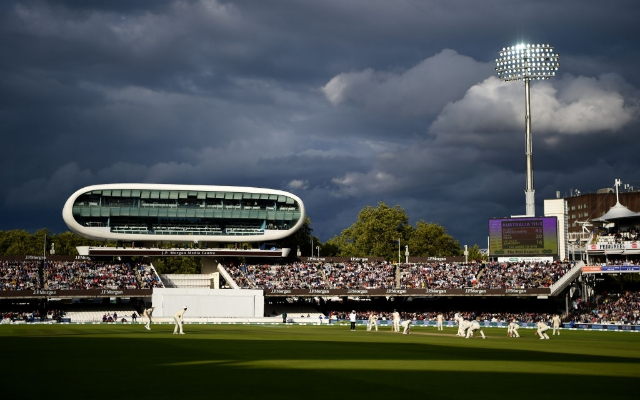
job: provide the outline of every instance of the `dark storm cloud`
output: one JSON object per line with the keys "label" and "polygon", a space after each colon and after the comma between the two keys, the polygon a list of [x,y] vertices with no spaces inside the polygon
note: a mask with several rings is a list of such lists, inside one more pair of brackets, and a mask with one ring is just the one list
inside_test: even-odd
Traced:
{"label": "dark storm cloud", "polygon": [[443,224],[463,244],[485,244],[487,219],[524,213],[524,85],[499,82],[492,68],[499,49],[524,41],[551,43],[561,55],[560,75],[554,80],[532,84],[535,180],[538,215],[544,199],[573,188],[586,192],[611,185],[617,177],[640,188],[637,136],[639,126],[638,25],[635,20],[640,7],[633,1],[582,1],[542,2],[495,0],[483,2],[411,0],[243,1],[13,1],[0,4],[0,124],[4,145],[0,151],[1,229],[65,229],[60,214],[63,203],[78,188],[91,184],[121,182],[191,183],[258,186],[290,190],[304,199],[316,234],[325,240],[349,226],[363,207],[383,201],[404,206],[413,223],[420,219]]}

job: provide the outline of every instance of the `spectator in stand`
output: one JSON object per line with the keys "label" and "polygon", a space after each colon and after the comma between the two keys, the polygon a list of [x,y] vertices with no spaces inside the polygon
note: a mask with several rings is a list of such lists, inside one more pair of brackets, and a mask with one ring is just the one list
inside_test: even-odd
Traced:
{"label": "spectator in stand", "polygon": [[37,261],[2,261],[0,264],[0,291],[10,291],[27,290],[42,289],[38,272],[39,268]]}

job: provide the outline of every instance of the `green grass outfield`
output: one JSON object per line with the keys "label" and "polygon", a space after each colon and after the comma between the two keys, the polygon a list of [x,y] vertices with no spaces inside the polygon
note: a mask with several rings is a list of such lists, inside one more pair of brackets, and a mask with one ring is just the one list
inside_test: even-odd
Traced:
{"label": "green grass outfield", "polygon": [[549,340],[539,340],[532,330],[520,329],[521,339],[506,338],[506,329],[486,329],[487,340],[456,338],[454,329],[448,328],[440,335],[435,328],[414,328],[411,335],[393,334],[386,328],[378,332],[367,332],[362,326],[354,333],[346,326],[254,325],[185,325],[185,335],[172,335],[173,325],[153,325],[150,332],[141,325],[0,325],[0,366],[1,398],[11,400],[20,398],[57,399],[254,399],[401,398],[468,399],[640,399],[640,334],[625,332],[603,332],[565,331]]}

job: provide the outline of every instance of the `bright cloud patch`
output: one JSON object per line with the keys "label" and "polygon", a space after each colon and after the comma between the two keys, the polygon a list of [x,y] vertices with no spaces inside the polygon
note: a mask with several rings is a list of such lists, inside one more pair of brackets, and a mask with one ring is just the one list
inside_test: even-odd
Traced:
{"label": "bright cloud patch", "polygon": [[292,190],[305,190],[309,187],[309,183],[308,180],[302,180],[296,179],[291,181],[290,181],[287,186]]}
{"label": "bright cloud patch", "polygon": [[[531,83],[531,111],[533,128],[537,134],[588,134],[606,131],[617,131],[631,122],[638,119],[639,111],[637,93],[627,90],[626,86],[616,74],[604,74],[597,78],[565,76],[561,79]],[[481,83],[470,88],[462,99],[447,105],[430,128],[431,132],[437,134],[460,132],[480,132],[524,129],[525,100],[524,95],[524,84],[514,82],[506,83],[492,76]]]}
{"label": "bright cloud patch", "polygon": [[403,72],[378,72],[370,68],[357,72],[341,73],[330,80],[321,90],[332,104],[336,106],[348,101],[372,110],[393,114],[408,115],[433,115],[438,113],[447,102],[461,97],[469,87],[479,82],[492,73],[493,65],[476,61],[453,50],[446,49],[419,64]]}

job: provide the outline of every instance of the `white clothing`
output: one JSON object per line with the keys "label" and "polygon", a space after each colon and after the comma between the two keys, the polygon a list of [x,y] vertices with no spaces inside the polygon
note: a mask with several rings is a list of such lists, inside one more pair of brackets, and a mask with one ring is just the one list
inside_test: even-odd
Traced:
{"label": "white clothing", "polygon": [[552,318],[553,326],[553,335],[555,335],[557,330],[557,334],[560,335],[560,331],[559,329],[561,321],[558,315],[554,315],[553,320]]}
{"label": "white clothing", "polygon": [[393,316],[393,332],[399,332],[400,330],[400,316],[398,312],[396,311],[394,311]]}
{"label": "white clothing", "polygon": [[444,318],[442,314],[438,314],[437,317],[437,330],[443,330],[443,320]]}
{"label": "white clothing", "polygon": [[513,337],[520,337],[518,332],[519,326],[516,322],[510,322],[508,326],[508,334]]}
{"label": "white clothing", "polygon": [[403,334],[409,334],[410,332],[410,326],[412,322],[411,320],[406,320],[402,322],[401,325],[403,328]]}
{"label": "white clothing", "polygon": [[549,339],[549,337],[546,332],[549,328],[544,322],[538,322],[537,325],[538,329],[536,333],[539,335],[540,339]]}
{"label": "white clothing", "polygon": [[350,315],[350,322],[354,322],[358,321],[356,319],[356,313],[354,312],[353,311]]}
{"label": "white clothing", "polygon": [[179,334],[184,334],[183,329],[183,316],[186,311],[186,307],[177,312],[174,316],[174,332],[172,333],[177,334],[179,330]]}
{"label": "white clothing", "polygon": [[371,314],[369,318],[369,322],[368,325],[367,330],[372,330],[374,326],[375,328],[375,330],[378,331],[377,319],[377,315],[373,314]]}
{"label": "white clothing", "polygon": [[152,308],[144,309],[143,314],[143,316],[147,318],[147,323],[146,321],[145,328],[148,330],[150,330],[150,325],[152,321],[152,319],[151,317],[154,310],[154,307],[150,307]]}
{"label": "white clothing", "polygon": [[467,329],[469,326],[470,322],[465,320],[464,319],[460,314],[456,313],[454,319],[455,321],[458,325],[458,333],[455,335],[464,337]]}
{"label": "white clothing", "polygon": [[470,336],[473,336],[473,332],[477,330],[481,333],[483,339],[487,339],[486,338],[480,326],[479,322],[475,321],[470,321],[467,330],[466,336],[467,340]]}

